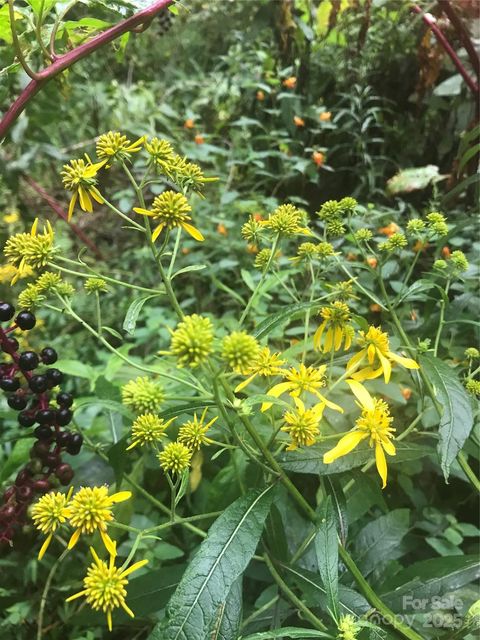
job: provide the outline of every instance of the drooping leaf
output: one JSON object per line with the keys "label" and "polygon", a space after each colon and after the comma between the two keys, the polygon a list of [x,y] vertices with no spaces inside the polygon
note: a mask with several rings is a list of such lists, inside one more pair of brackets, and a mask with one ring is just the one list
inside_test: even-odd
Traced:
{"label": "drooping leaf", "polygon": [[134,300],[130,305],[127,311],[123,324],[123,329],[130,335],[134,335],[137,321],[142,308],[147,301],[152,298],[156,297],[156,294],[138,298]]}
{"label": "drooping leaf", "polygon": [[289,638],[295,640],[306,640],[312,638],[333,638],[330,634],[316,630],[296,627],[285,627],[285,628],[264,632],[255,633],[252,635],[242,637],[241,640],[274,640],[277,638],[283,639],[284,638]]}
{"label": "drooping leaf", "polygon": [[205,640],[214,632],[219,613],[226,605],[228,596],[234,584],[243,573],[256,549],[274,494],[273,486],[260,491],[250,491],[228,507],[212,526],[207,537],[188,567],[180,584],[168,605],[166,619],[153,630],[148,640]]}
{"label": "drooping leaf", "polygon": [[315,539],[315,547],[318,567],[327,595],[328,607],[334,620],[338,621],[339,617],[338,588],[338,540],[335,515],[332,503],[331,497],[327,495],[327,498],[322,506],[320,514],[319,526]]}
{"label": "drooping leaf", "polygon": [[439,434],[438,451],[445,480],[448,481],[450,466],[463,446],[470,433],[473,426],[473,417],[472,404],[470,398],[458,379],[453,369],[447,364],[441,360],[432,356],[423,355],[420,359],[420,365],[424,370],[434,387],[437,399],[443,407],[443,412],[439,425]]}
{"label": "drooping leaf", "polygon": [[432,183],[446,178],[447,176],[440,175],[438,166],[434,165],[427,165],[423,167],[408,168],[400,171],[394,176],[387,181],[387,192],[391,195],[397,195],[401,193],[407,193],[418,190],[424,189]]}

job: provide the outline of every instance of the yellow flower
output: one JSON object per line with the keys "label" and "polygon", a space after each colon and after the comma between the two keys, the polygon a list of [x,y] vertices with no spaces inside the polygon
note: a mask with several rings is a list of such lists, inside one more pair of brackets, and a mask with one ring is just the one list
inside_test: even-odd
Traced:
{"label": "yellow flower", "polygon": [[[298,369],[293,367],[284,373],[284,377],[286,381],[273,386],[266,394],[277,398],[283,394],[288,392],[292,398],[298,397],[305,392],[310,393],[319,398],[324,405],[332,409],[343,413],[343,409],[337,405],[327,400],[318,390],[325,386],[325,378],[326,364],[316,368],[312,366],[307,367],[302,363]],[[269,402],[264,402],[261,408],[262,412],[270,408],[273,403]]]}
{"label": "yellow flower", "polygon": [[57,492],[55,493],[51,492],[44,495],[32,506],[31,516],[35,526],[38,530],[48,535],[41,547],[37,558],[41,560],[46,552],[56,530],[64,524],[69,516],[68,504],[74,487],[71,487],[67,495]]}
{"label": "yellow flower", "polygon": [[267,219],[261,222],[263,226],[269,229],[280,236],[289,237],[299,234],[312,235],[312,232],[305,226],[305,216],[303,212],[292,204],[280,205]]}
{"label": "yellow flower", "polygon": [[[411,369],[418,369],[419,365],[412,359],[400,356],[390,351],[388,334],[381,331],[381,328],[370,326],[366,333],[361,330],[358,342],[361,347],[360,351],[350,359],[347,365],[347,370],[353,379],[360,381],[376,378],[383,374],[385,382],[389,382],[391,375],[392,362],[396,362],[406,368]],[[358,371],[357,370],[366,357],[368,360],[368,366]]]}
{"label": "yellow flower", "polygon": [[289,434],[292,441],[286,450],[294,450],[303,445],[310,446],[314,444],[319,433],[319,423],[322,417],[325,405],[320,403],[311,408],[306,409],[304,404],[300,398],[294,396],[294,401],[297,409],[284,414],[285,425],[281,430]]}
{"label": "yellow flower", "polygon": [[283,80],[283,83],[282,81],[283,86],[289,89],[293,89],[295,88],[297,83],[297,79],[294,75]]}
{"label": "yellow flower", "polygon": [[331,119],[331,112],[327,111],[320,113],[319,118],[319,120],[323,122],[332,120]]}
{"label": "yellow flower", "polygon": [[108,487],[102,486],[100,487],[82,487],[73,497],[69,506],[69,519],[71,526],[76,529],[69,541],[68,546],[69,549],[73,548],[78,541],[81,534],[91,534],[98,530],[107,550],[110,554],[115,555],[116,551],[114,542],[109,536],[107,532],[107,523],[112,521],[113,517],[111,509],[114,504],[129,499],[132,494],[128,491],[123,491],[108,495]]}
{"label": "yellow flower", "polygon": [[141,148],[147,136],[143,136],[133,143],[132,143],[123,135],[118,132],[108,131],[110,132],[100,135],[97,140],[96,147],[97,156],[102,159],[107,159],[108,161],[112,161],[116,159],[123,160],[129,159],[131,154],[140,151]]}
{"label": "yellow flower", "polygon": [[165,431],[175,418],[170,419],[166,423],[162,418],[150,413],[146,413],[137,417],[132,426],[132,443],[128,446],[126,450],[130,450],[138,445],[143,446],[159,441],[163,437],[165,437]]}
{"label": "yellow flower", "polygon": [[92,199],[101,204],[105,201],[96,187],[96,176],[100,168],[107,164],[107,158],[97,163],[93,163],[87,158],[87,163],[84,159],[71,160],[69,164],[65,164],[61,173],[64,187],[68,190],[73,192],[70,202],[68,212],[68,220],[71,219],[78,198],[79,200],[81,209],[86,212],[92,213],[93,209]]}
{"label": "yellow flower", "polygon": [[373,398],[362,384],[355,380],[346,380],[358,400],[363,414],[356,420],[355,428],[341,438],[333,449],[324,454],[323,463],[329,464],[352,451],[364,439],[369,438],[369,447],[375,447],[376,466],[383,483],[381,488],[385,488],[387,480],[387,467],[385,452],[389,455],[394,456],[396,451],[391,439],[395,430],[391,425],[393,419],[390,415],[387,403],[381,399]]}
{"label": "yellow flower", "polygon": [[7,240],[4,249],[4,253],[10,263],[16,267],[16,271],[12,279],[11,285],[15,283],[18,279],[27,275],[34,269],[39,269],[46,266],[55,253],[56,249],[53,245],[54,239],[54,233],[49,221],[43,228],[43,233],[37,233],[38,229],[38,218],[36,218],[32,225],[30,233],[19,233],[12,236]]}
{"label": "yellow flower", "polygon": [[[353,327],[349,324],[350,318],[350,311],[348,307],[345,303],[336,300],[331,307],[323,307],[320,311],[323,321],[315,332],[313,340],[314,348],[322,351],[325,353],[332,350],[337,351],[342,347],[344,341],[344,350],[350,349],[352,339],[354,332]],[[322,337],[326,329],[325,340],[322,349]]]}
{"label": "yellow flower", "polygon": [[19,221],[20,217],[18,211],[13,210],[11,213],[3,215],[3,220],[5,224],[13,224]]}
{"label": "yellow flower", "polygon": [[221,357],[227,364],[231,368],[237,373],[244,375],[248,375],[251,366],[258,354],[260,350],[257,340],[244,331],[235,331],[223,338],[222,345]]}
{"label": "yellow flower", "polygon": [[67,603],[85,595],[88,604],[96,611],[101,610],[106,614],[108,627],[112,631],[112,613],[114,609],[121,607],[133,619],[134,614],[124,601],[127,595],[125,587],[128,583],[127,576],[147,564],[148,560],[142,560],[125,569],[115,567],[115,554],[111,555],[108,564],[100,559],[93,548],[89,548],[95,560],[87,570],[87,574],[83,582],[84,586],[83,590],[67,598]]}
{"label": "yellow flower", "polygon": [[207,408],[205,408],[199,420],[196,413],[194,415],[193,421],[188,421],[180,428],[178,436],[178,441],[187,447],[190,451],[194,452],[200,450],[201,446],[210,444],[213,441],[207,437],[206,434],[210,427],[215,423],[218,418],[218,415],[205,424],[205,417],[207,412]]}
{"label": "yellow flower", "polygon": [[186,197],[182,194],[171,191],[165,191],[154,199],[151,210],[135,207],[134,211],[139,214],[148,216],[160,221],[158,225],[152,233],[152,241],[156,240],[164,228],[171,229],[178,227],[182,228],[194,238],[198,241],[203,241],[204,238],[200,231],[190,224],[191,218],[189,214],[191,207]]}
{"label": "yellow flower", "polygon": [[255,357],[251,366],[247,370],[246,375],[250,376],[235,388],[235,393],[239,392],[247,386],[259,375],[264,377],[273,376],[280,374],[284,371],[281,368],[285,361],[280,359],[278,353],[271,353],[269,347],[263,347]]}
{"label": "yellow flower", "polygon": [[180,474],[189,467],[192,456],[192,451],[181,442],[173,442],[168,444],[162,452],[158,454],[160,465],[166,472],[170,471],[176,474]]}

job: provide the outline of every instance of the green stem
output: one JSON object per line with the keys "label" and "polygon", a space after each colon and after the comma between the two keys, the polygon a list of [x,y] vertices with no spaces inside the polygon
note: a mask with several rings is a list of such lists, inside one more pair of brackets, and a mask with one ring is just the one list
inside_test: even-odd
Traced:
{"label": "green stem", "polygon": [[94,275],[114,284],[125,287],[149,293],[162,295],[166,292],[157,289],[153,289],[139,286],[98,273],[92,270],[91,273],[85,273],[69,269],[49,261],[48,266],[53,269],[57,269],[65,273],[86,279],[90,278]]}
{"label": "green stem", "polygon": [[274,580],[280,589],[291,603],[295,606],[312,625],[315,629],[326,632],[327,628],[320,619],[316,617],[313,613],[293,592],[288,586],[278,572],[267,554],[264,554],[264,560]]}
{"label": "green stem", "polygon": [[440,316],[439,323],[435,339],[433,352],[435,357],[437,356],[440,341],[442,332],[444,327],[445,315],[446,303],[448,299],[448,294],[451,282],[449,278],[446,283],[444,295],[440,303]]}
{"label": "green stem", "polygon": [[96,313],[98,333],[99,337],[102,337],[102,320],[101,309],[99,292],[95,290]]}
{"label": "green stem", "polygon": [[274,239],[273,242],[270,255],[267,264],[264,269],[258,282],[243,312],[239,322],[239,326],[241,327],[248,314],[262,287],[266,278],[267,274],[274,259],[279,240],[279,234],[277,234]]}
{"label": "green stem", "polygon": [[414,258],[411,263],[408,271],[402,283],[400,290],[395,298],[393,302],[393,307],[397,306],[398,301],[403,293],[409,281],[420,255],[420,251],[417,251]]}
{"label": "green stem", "polygon": [[44,613],[50,587],[54,576],[60,564],[67,555],[69,550],[65,549],[60,556],[55,562],[52,566],[47,577],[42,593],[37,620],[37,631],[36,640],[42,640],[43,632],[43,627]]}
{"label": "green stem", "polygon": [[168,270],[167,275],[170,280],[171,278],[176,259],[178,252],[181,236],[181,234],[182,230],[180,226],[177,230],[177,234],[176,237],[173,251]]}
{"label": "green stem", "polygon": [[[306,362],[305,361],[307,349],[307,345],[309,330],[310,319],[311,311],[311,305],[306,310],[304,328],[304,343],[302,355],[302,363]],[[315,274],[311,263],[310,261],[309,265],[311,281],[311,290],[309,299],[310,305],[313,303],[314,296],[315,290]]]}
{"label": "green stem", "polygon": [[128,226],[132,226],[143,233],[145,233],[145,228],[141,225],[123,213],[111,203],[105,199],[102,193],[102,197],[105,205],[113,211],[117,215],[130,224]]}
{"label": "green stem", "polygon": [[26,60],[23,54],[19,40],[15,23],[15,13],[14,4],[13,0],[8,0],[8,3],[10,26],[12,36],[13,46],[17,59],[27,75],[34,80],[39,80],[39,75],[31,69]]}
{"label": "green stem", "polygon": [[458,461],[460,466],[466,475],[473,487],[480,493],[480,481],[477,477],[472,468],[471,468],[463,451],[460,451],[457,456]]}

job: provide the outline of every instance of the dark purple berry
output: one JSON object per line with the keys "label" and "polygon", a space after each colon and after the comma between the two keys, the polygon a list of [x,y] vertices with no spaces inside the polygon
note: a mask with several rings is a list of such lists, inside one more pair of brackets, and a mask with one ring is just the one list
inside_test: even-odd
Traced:
{"label": "dark purple berry", "polygon": [[29,330],[33,328],[36,323],[36,319],[33,313],[26,311],[21,311],[17,316],[15,320],[18,327],[23,330]]}
{"label": "dark purple berry", "polygon": [[40,356],[42,360],[43,364],[50,365],[56,362],[58,358],[57,352],[52,348],[50,347],[46,347],[41,351]]}
{"label": "dark purple berry", "polygon": [[5,490],[5,491],[3,495],[3,499],[5,503],[9,501],[13,496],[15,494],[15,490],[12,486]]}
{"label": "dark purple berry", "polygon": [[18,390],[20,386],[20,382],[17,378],[7,377],[8,376],[4,377],[0,380],[0,388],[5,391],[10,392],[14,392]]}
{"label": "dark purple berry", "polygon": [[[8,505],[2,509],[2,513],[5,520],[10,520],[14,518],[16,514],[16,510],[14,506],[12,505]],[[13,487],[10,488],[14,491],[15,491]]]}
{"label": "dark purple berry", "polygon": [[16,485],[19,486],[30,482],[31,478],[30,474],[26,469],[22,469],[17,475],[15,482]]}
{"label": "dark purple berry", "polygon": [[15,312],[14,306],[6,302],[0,302],[0,321],[4,322],[7,321],[11,320]]}
{"label": "dark purple berry", "polygon": [[33,490],[31,486],[26,485],[22,485],[22,486],[17,487],[16,492],[17,497],[19,501],[23,502],[27,502],[30,501],[33,495]]}
{"label": "dark purple berry", "polygon": [[37,458],[35,458],[30,461],[27,468],[32,475],[36,475],[40,473],[41,473],[43,466],[44,466],[41,460]]}
{"label": "dark purple berry", "polygon": [[31,351],[26,351],[20,355],[18,363],[20,368],[24,371],[29,371],[34,369],[38,366],[39,362],[39,358],[38,358],[37,354]]}
{"label": "dark purple berry", "polygon": [[40,440],[45,441],[49,440],[53,436],[52,431],[50,427],[46,425],[41,425],[34,430],[34,436]]}
{"label": "dark purple berry", "polygon": [[51,368],[46,371],[46,375],[51,386],[56,386],[60,384],[63,380],[63,375],[61,371],[55,368]]}
{"label": "dark purple berry", "polygon": [[61,485],[68,485],[73,478],[74,474],[73,470],[69,464],[63,463],[58,466],[55,472],[55,474],[60,481]]}
{"label": "dark purple berry", "polygon": [[77,455],[80,451],[81,447],[83,443],[83,438],[80,434],[76,433],[75,434],[71,434],[70,438],[70,442],[68,444],[66,448],[67,452],[71,455]]}
{"label": "dark purple berry", "polygon": [[66,447],[70,441],[70,433],[67,431],[61,431],[63,432],[58,432],[56,436],[56,443],[61,447]]}
{"label": "dark purple berry", "polygon": [[63,409],[59,409],[56,413],[56,423],[59,425],[64,426],[70,423],[71,419],[72,421],[73,414],[71,410],[66,408],[61,408]]}
{"label": "dark purple berry", "polygon": [[36,420],[39,424],[45,425],[53,425],[55,418],[55,411],[48,409],[43,409],[36,412],[35,416]]}
{"label": "dark purple berry", "polygon": [[20,411],[26,408],[27,404],[27,400],[24,395],[19,395],[15,394],[10,396],[9,395],[8,401],[7,399],[8,404],[11,408],[15,410]]}
{"label": "dark purple berry", "polygon": [[19,344],[18,340],[12,337],[8,337],[6,340],[6,344],[2,345],[2,351],[7,352],[17,351],[19,346]]}
{"label": "dark purple berry", "polygon": [[36,421],[34,417],[30,412],[26,411],[22,411],[18,414],[17,419],[18,421],[20,426],[25,428],[32,427],[35,423]]}
{"label": "dark purple berry", "polygon": [[65,392],[61,392],[56,396],[56,400],[59,406],[66,407],[66,408],[70,407],[73,403],[73,396],[69,393]]}
{"label": "dark purple berry", "polygon": [[53,452],[46,455],[44,460],[46,465],[51,469],[56,469],[60,462],[60,458],[58,454],[59,453],[53,453]]}
{"label": "dark purple berry", "polygon": [[51,485],[50,484],[49,480],[45,479],[38,479],[40,480],[36,480],[33,484],[33,489],[37,492],[41,493],[45,493],[49,491]]}
{"label": "dark purple berry", "polygon": [[37,440],[34,444],[32,449],[33,449],[34,456],[35,455],[42,459],[50,453],[50,443],[44,440]]}
{"label": "dark purple berry", "polygon": [[46,375],[40,375],[33,375],[29,382],[29,386],[32,391],[36,393],[42,393],[47,390],[48,386],[49,386],[48,382],[49,382]]}

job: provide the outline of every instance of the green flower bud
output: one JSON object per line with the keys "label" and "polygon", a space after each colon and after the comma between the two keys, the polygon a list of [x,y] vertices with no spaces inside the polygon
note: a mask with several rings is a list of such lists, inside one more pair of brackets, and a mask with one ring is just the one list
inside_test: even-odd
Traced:
{"label": "green flower bud", "polygon": [[242,331],[236,331],[225,337],[222,343],[222,357],[229,367],[238,373],[246,375],[249,371],[250,366],[259,353],[259,346],[255,338]]}
{"label": "green flower bud", "polygon": [[176,330],[172,333],[171,346],[171,353],[177,357],[179,367],[187,366],[194,368],[205,362],[210,354],[213,350],[213,326],[211,320],[196,314],[184,318],[178,325]]}
{"label": "green flower bud", "polygon": [[144,377],[138,377],[134,380],[129,381],[126,385],[123,386],[121,391],[123,404],[131,408],[139,414],[146,413],[156,413],[160,408],[165,398],[163,387],[158,383],[151,380],[146,376]]}

